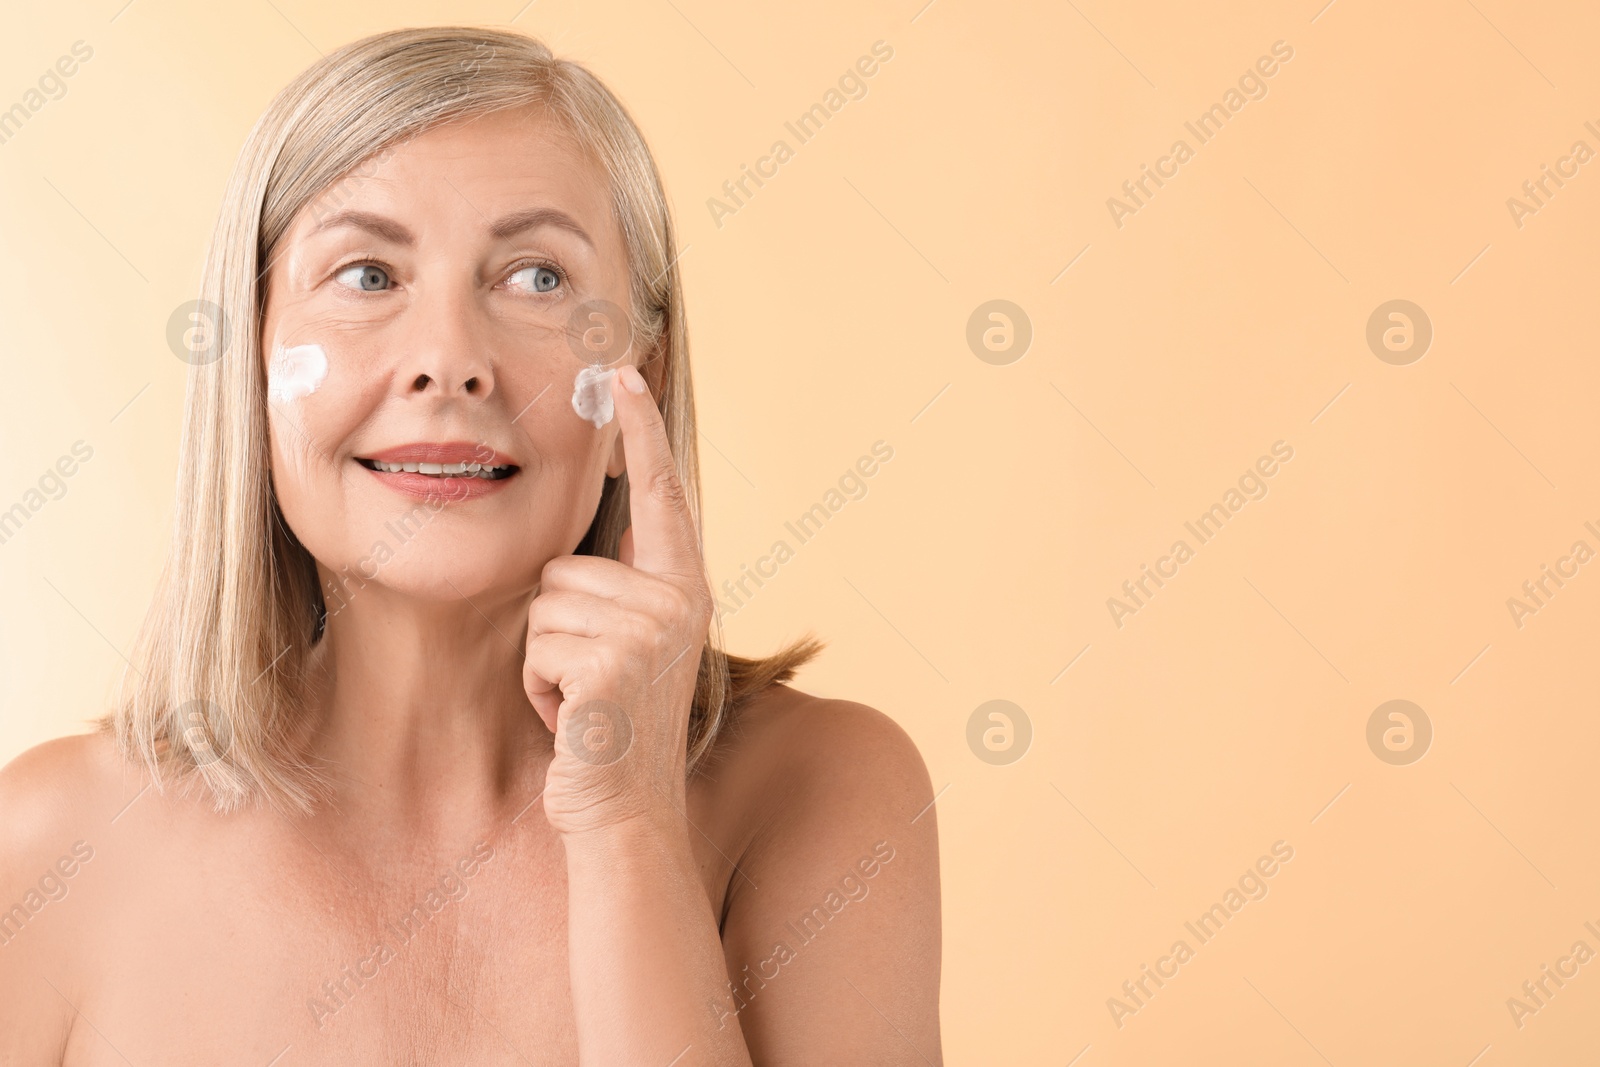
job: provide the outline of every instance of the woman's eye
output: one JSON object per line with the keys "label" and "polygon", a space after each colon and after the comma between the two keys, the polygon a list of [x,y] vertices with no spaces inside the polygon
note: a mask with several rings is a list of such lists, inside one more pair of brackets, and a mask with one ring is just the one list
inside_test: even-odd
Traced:
{"label": "woman's eye", "polygon": [[390,281],[389,275],[381,268],[371,264],[357,264],[343,270],[335,277],[342,285],[367,291],[379,291],[388,288]]}
{"label": "woman's eye", "polygon": [[514,287],[523,288],[529,291],[541,293],[552,291],[561,283],[561,275],[549,267],[539,266],[529,266],[514,272],[509,280]]}

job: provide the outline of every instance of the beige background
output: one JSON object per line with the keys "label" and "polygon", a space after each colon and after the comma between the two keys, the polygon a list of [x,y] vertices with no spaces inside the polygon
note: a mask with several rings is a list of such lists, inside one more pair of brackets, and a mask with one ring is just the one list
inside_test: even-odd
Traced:
{"label": "beige background", "polygon": [[[798,684],[883,708],[920,744],[940,796],[945,911],[944,1034],[949,1063],[1575,1064],[1600,1030],[1600,962],[1589,963],[1519,1028],[1505,1002],[1600,924],[1594,773],[1600,564],[1588,564],[1519,629],[1506,602],[1600,523],[1592,317],[1600,162],[1590,162],[1519,229],[1505,202],[1581,139],[1600,151],[1596,16],[1587,4],[1519,5],[1504,1],[1181,4],[804,3],[784,12],[718,0],[356,4],[99,0],[15,8],[0,39],[0,108],[17,102],[77,39],[94,55],[0,150],[0,320],[5,326],[0,509],[11,506],[80,438],[94,455],[0,550],[0,760],[81,724],[101,706],[146,604],[167,530],[185,369],[165,342],[167,318],[191,293],[232,155],[270,96],[319,52],[383,27],[452,21],[512,24],[593,67],[631,107],[657,152],[681,222],[703,435],[709,562],[718,585],[760,556],[880,438],[895,456],[725,627],[732,647],[752,653],[814,628],[832,647]],[[705,204],[881,38],[895,56],[745,207],[716,227]],[[1295,456],[1120,629],[1105,602],[1158,557],[1277,440]],[[1279,39],[1295,56],[1120,229],[1105,201],[1161,155]],[[1410,766],[1385,764],[1366,743],[1368,716],[1389,699],[1414,700],[1433,723],[1432,747]],[[1436,334],[1423,359],[1396,367],[1367,348],[1367,318],[1392,298],[1420,304]],[[990,298],[1023,307],[1035,334],[1021,360],[992,366],[967,347],[967,319]],[[967,719],[989,699],[1015,701],[1033,725],[1025,758],[996,767],[967,747]],[[1184,930],[1280,839],[1295,855],[1208,945]],[[1195,956],[1119,1029],[1106,1002],[1182,937]]]}

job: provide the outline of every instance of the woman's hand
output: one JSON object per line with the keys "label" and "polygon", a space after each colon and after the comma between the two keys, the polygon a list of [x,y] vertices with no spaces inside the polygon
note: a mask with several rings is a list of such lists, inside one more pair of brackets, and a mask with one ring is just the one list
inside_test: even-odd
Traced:
{"label": "woman's hand", "polygon": [[560,556],[547,563],[530,610],[523,681],[527,695],[556,741],[542,797],[550,825],[563,835],[604,830],[642,819],[645,825],[669,825],[682,820],[688,720],[713,603],[696,532],[657,405],[634,367],[625,365],[610,383],[629,476],[630,526],[620,541],[620,561],[590,556]]}

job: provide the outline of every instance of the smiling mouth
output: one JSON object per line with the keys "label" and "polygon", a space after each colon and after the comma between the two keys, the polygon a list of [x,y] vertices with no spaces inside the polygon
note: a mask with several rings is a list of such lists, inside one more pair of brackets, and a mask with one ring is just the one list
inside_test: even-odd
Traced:
{"label": "smiling mouth", "polygon": [[487,480],[502,480],[513,475],[519,468],[514,465],[486,465],[475,462],[459,463],[404,462],[395,463],[360,458],[356,461],[371,471],[383,473],[412,473],[442,479],[473,478]]}

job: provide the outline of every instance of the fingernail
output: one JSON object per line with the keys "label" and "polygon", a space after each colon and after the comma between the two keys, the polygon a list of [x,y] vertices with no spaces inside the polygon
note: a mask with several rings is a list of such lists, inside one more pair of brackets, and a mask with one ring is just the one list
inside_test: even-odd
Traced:
{"label": "fingernail", "polygon": [[644,380],[635,367],[630,364],[623,367],[619,373],[625,387],[630,391],[637,394],[644,392],[646,387]]}

